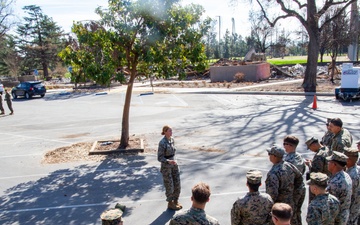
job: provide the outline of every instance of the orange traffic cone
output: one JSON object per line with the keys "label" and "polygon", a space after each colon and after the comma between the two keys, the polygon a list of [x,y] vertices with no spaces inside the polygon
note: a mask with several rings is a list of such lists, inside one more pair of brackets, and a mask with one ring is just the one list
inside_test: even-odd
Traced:
{"label": "orange traffic cone", "polygon": [[314,95],[313,102],[312,109],[316,110],[317,108],[317,99],[316,95]]}

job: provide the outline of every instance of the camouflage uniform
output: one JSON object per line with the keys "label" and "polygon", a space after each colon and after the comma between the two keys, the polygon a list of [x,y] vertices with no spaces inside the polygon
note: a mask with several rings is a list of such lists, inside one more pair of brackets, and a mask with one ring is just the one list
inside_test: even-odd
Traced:
{"label": "camouflage uniform", "polygon": [[183,212],[181,212],[173,217],[170,221],[169,225],[190,225],[188,224],[195,225],[219,225],[219,222],[214,218],[206,214],[204,210],[202,209],[191,207],[190,209]]}
{"label": "camouflage uniform", "polygon": [[[303,193],[305,193],[305,188],[302,175],[298,169],[292,164],[287,162],[282,161],[272,166],[272,167],[268,173],[265,183],[266,183],[266,191],[272,198],[275,203],[280,202],[289,204],[293,209],[297,209],[294,207],[297,206],[301,200]],[[302,224],[297,217],[293,216],[291,222],[292,225]]]}
{"label": "camouflage uniform", "polygon": [[[328,193],[321,193],[314,198],[309,205],[308,208],[306,220],[309,225],[335,225],[335,219],[339,212],[340,208],[340,203],[338,199],[334,196]],[[310,179],[307,183],[311,186],[311,185],[315,185],[319,188],[325,189],[328,183],[329,177],[324,173],[318,172],[314,172],[310,174]]]}
{"label": "camouflage uniform", "polygon": [[346,172],[348,173],[352,180],[352,192],[350,210],[350,214],[348,222],[348,224],[356,224],[356,222],[359,216],[360,212],[360,167],[355,165],[355,166],[352,167],[347,169]]}
{"label": "camouflage uniform", "polygon": [[335,223],[335,219],[339,212],[340,203],[336,197],[328,193],[325,194],[316,196],[315,197],[311,202],[308,207],[307,215],[306,220],[308,224],[309,225],[334,225]]}
{"label": "camouflage uniform", "polygon": [[329,148],[330,150],[331,146],[331,143],[333,135],[334,134],[329,131],[327,131],[322,138],[321,142],[322,144],[323,145]]}
{"label": "camouflage uniform", "polygon": [[351,179],[349,175],[343,171],[340,171],[334,175],[330,178],[329,183],[327,188],[328,192],[336,197],[337,197],[340,202],[340,210],[339,214],[336,219],[336,224],[346,225],[344,224],[346,224],[349,217],[349,211],[351,202],[352,188],[352,183]]}
{"label": "camouflage uniform", "polygon": [[340,132],[333,136],[330,151],[337,151],[343,153],[345,147],[351,147],[353,141],[352,136],[348,130],[344,128],[342,128]]}
{"label": "camouflage uniform", "polygon": [[0,114],[4,114],[5,112],[3,106],[3,101],[2,94],[0,94]]}
{"label": "camouflage uniform", "polygon": [[13,112],[11,97],[9,93],[7,91],[5,95],[5,100],[7,103],[9,109],[11,113],[12,115],[14,111]]}
{"label": "camouflage uniform", "polygon": [[[251,190],[244,196],[236,201],[233,205],[231,212],[231,225],[244,225],[242,224],[250,225],[262,225],[267,224],[271,221],[270,213],[273,205],[273,201],[269,195],[265,193],[261,193],[258,191],[252,191]],[[256,170],[251,170],[247,172],[247,184],[253,184],[260,185],[262,176],[261,172]]]}
{"label": "camouflage uniform", "polygon": [[270,217],[269,212],[270,214],[273,202],[269,194],[257,192],[249,192],[244,196],[236,201],[233,205],[231,212],[231,225],[240,225],[244,224],[249,225],[262,225],[270,223]]}
{"label": "camouflage uniform", "polygon": [[315,172],[320,172],[328,175],[329,177],[331,174],[328,169],[328,163],[326,159],[329,155],[328,152],[328,148],[324,146],[325,147],[320,148],[316,154],[314,156],[312,160],[311,165],[309,168],[310,173]]}
{"label": "camouflage uniform", "polygon": [[178,199],[180,194],[181,189],[180,180],[180,173],[178,165],[173,165],[168,163],[167,160],[174,160],[176,150],[174,142],[174,139],[171,137],[169,141],[164,135],[164,138],[159,142],[158,151],[158,161],[161,162],[161,167],[160,172],[162,173],[164,185],[165,187],[165,194],[167,198],[166,200],[169,202]]}
{"label": "camouflage uniform", "polygon": [[[284,161],[288,162],[294,165],[300,171],[302,175],[305,173],[306,166],[303,158],[299,153],[295,152],[292,152],[287,154],[286,153]],[[303,189],[298,193],[297,198],[298,199],[295,203],[294,208],[293,206],[294,216],[292,217],[297,217],[297,219],[300,223],[301,225],[301,208],[305,198],[306,193],[306,189],[304,186],[304,189]]]}
{"label": "camouflage uniform", "polygon": [[[328,127],[330,123],[333,118],[327,118],[326,126],[327,130],[321,140],[320,143],[325,146],[329,149],[331,148],[331,145],[333,134],[329,129]],[[331,154],[332,153],[328,154],[331,155]]]}
{"label": "camouflage uniform", "polygon": [[[350,209],[350,213],[348,223],[348,225],[356,225],[360,214],[360,167],[356,165],[346,169],[346,171],[349,175],[352,181],[352,192]],[[344,154],[349,157],[358,158],[358,149],[356,148],[345,148],[344,150]]]}
{"label": "camouflage uniform", "polygon": [[[327,147],[323,146],[325,147],[320,148],[316,154],[314,156],[309,167],[309,173],[318,172],[324,173],[330,177],[331,175],[331,174],[328,170],[328,163],[326,159],[329,155],[328,156],[328,151]],[[311,202],[315,196],[309,189],[309,202]]]}
{"label": "camouflage uniform", "polygon": [[301,173],[302,174],[306,173],[305,172],[305,163],[303,158],[300,153],[294,152],[290,152],[292,153],[287,153],[285,156],[284,161],[288,162],[296,166]]}

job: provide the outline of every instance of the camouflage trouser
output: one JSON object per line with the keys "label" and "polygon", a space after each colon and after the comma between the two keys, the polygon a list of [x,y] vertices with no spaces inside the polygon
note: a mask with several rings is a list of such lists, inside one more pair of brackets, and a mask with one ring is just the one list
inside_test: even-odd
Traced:
{"label": "camouflage trouser", "polygon": [[1,95],[0,96],[1,100],[0,98],[0,112],[3,113],[4,113],[3,102]]}
{"label": "camouflage trouser", "polygon": [[359,217],[360,216],[355,213],[353,214],[354,213],[349,213],[349,218],[347,224],[350,225],[358,225],[360,222]]}
{"label": "camouflage trouser", "polygon": [[304,187],[296,197],[296,201],[294,205],[294,214],[292,218],[296,219],[294,220],[295,221],[290,224],[294,225],[300,225],[302,224],[301,209],[305,198],[306,190]]}
{"label": "camouflage trouser", "polygon": [[169,202],[173,200],[177,200],[179,197],[181,189],[180,180],[180,173],[178,165],[174,165],[170,167],[163,167],[162,165],[161,171],[163,178],[164,185],[165,189],[165,194],[167,198],[166,200]]}
{"label": "camouflage trouser", "polygon": [[9,109],[11,112],[12,113],[13,113],[12,102],[10,101],[6,101]]}
{"label": "camouflage trouser", "polygon": [[349,217],[350,210],[348,209],[346,210],[341,210],[335,220],[335,224],[340,225],[346,225]]}

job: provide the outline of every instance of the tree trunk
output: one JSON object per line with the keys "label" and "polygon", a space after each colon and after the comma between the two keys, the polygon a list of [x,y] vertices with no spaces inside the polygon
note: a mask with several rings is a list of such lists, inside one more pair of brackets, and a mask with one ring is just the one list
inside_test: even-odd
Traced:
{"label": "tree trunk", "polygon": [[336,65],[336,57],[332,57],[332,63],[331,61],[332,65],[331,74],[331,78],[330,80],[333,84],[334,82],[334,76]]}
{"label": "tree trunk", "polygon": [[319,54],[319,46],[317,32],[308,32],[309,34],[309,41],[308,50],[307,65],[306,67],[304,80],[302,86],[303,87],[305,92],[316,92],[316,83],[318,54]]}
{"label": "tree trunk", "polygon": [[357,4],[357,1],[356,1],[351,4],[350,28],[351,32],[350,34],[351,36],[351,42],[348,48],[348,56],[351,61],[357,61],[358,57],[358,46],[359,32],[358,34],[359,28],[359,12]]}
{"label": "tree trunk", "polygon": [[131,73],[130,79],[128,84],[126,93],[124,106],[123,108],[122,127],[121,137],[120,144],[120,148],[124,148],[124,149],[128,146],[129,136],[129,122],[130,106],[132,94],[133,85],[136,75],[136,70],[132,70]]}
{"label": "tree trunk", "polygon": [[44,80],[47,80],[48,82],[49,78],[48,67],[47,63],[42,63],[43,70],[44,76]]}
{"label": "tree trunk", "polygon": [[323,60],[324,52],[320,51],[320,61],[322,64]]}

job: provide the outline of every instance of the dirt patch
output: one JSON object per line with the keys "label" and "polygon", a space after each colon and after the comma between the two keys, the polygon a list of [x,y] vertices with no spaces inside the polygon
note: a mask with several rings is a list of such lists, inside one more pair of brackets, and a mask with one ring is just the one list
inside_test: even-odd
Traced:
{"label": "dirt patch", "polygon": [[[70,146],[61,147],[50,151],[45,154],[42,163],[45,164],[54,164],[71,162],[82,161],[102,161],[105,159],[115,159],[123,156],[123,153],[112,153],[105,155],[89,155],[89,152],[92,147],[94,142],[85,142],[81,143],[77,143]],[[111,150],[119,148],[119,142],[114,141],[112,144],[100,146],[102,145],[97,146],[97,150]],[[130,149],[135,148],[140,149],[141,147],[139,138],[130,138],[128,147],[125,149]]]}
{"label": "dirt patch", "polygon": [[[279,84],[260,87],[253,87],[248,89],[244,89],[244,91],[250,91],[271,92],[304,92],[304,91],[301,85],[302,85],[302,81],[295,83]],[[335,88],[339,86],[341,82],[337,81],[333,83],[327,80],[321,79],[317,79],[317,84],[316,91],[322,93],[333,93],[335,92]]]}
{"label": "dirt patch", "polygon": [[[99,141],[97,142],[95,147],[94,150],[99,151],[103,151],[116,150],[120,148],[120,140],[113,140],[109,141]],[[128,146],[127,145],[126,149],[139,149],[142,147],[141,144],[141,140],[140,138],[136,138],[132,137],[134,138],[129,139]]]}
{"label": "dirt patch", "polygon": [[[179,81],[169,81],[161,83],[154,85],[154,87],[179,88],[224,88],[229,89],[246,88],[237,90],[239,92],[243,91],[278,92],[304,92],[302,85],[303,80],[299,80],[294,83],[280,83],[283,81],[289,81],[298,79],[302,79],[299,77],[291,78],[279,77],[278,78],[270,79],[262,81],[254,82],[220,82],[212,83],[207,80]],[[317,80],[317,92],[328,93],[334,92],[335,88],[340,85],[340,80],[335,80],[333,84],[328,78],[319,76]]]}

